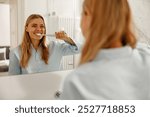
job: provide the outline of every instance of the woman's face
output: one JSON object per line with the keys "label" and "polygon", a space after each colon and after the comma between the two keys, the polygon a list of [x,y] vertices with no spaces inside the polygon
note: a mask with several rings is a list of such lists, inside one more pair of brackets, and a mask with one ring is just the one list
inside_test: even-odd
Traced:
{"label": "woman's face", "polygon": [[35,39],[39,40],[43,37],[39,34],[45,34],[45,28],[44,21],[40,18],[35,18],[37,19],[33,19],[31,20],[26,28],[27,33],[28,32],[31,39]]}
{"label": "woman's face", "polygon": [[80,26],[84,37],[87,38],[88,34],[87,34],[90,27],[91,17],[91,16],[87,7],[84,5],[83,8],[82,13],[81,22]]}

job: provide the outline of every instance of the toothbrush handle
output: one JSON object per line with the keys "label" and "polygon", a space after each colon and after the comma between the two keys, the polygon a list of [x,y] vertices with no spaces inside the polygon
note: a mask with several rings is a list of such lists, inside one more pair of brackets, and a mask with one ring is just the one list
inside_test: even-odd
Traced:
{"label": "toothbrush handle", "polygon": [[47,34],[44,36],[55,37],[55,34]]}

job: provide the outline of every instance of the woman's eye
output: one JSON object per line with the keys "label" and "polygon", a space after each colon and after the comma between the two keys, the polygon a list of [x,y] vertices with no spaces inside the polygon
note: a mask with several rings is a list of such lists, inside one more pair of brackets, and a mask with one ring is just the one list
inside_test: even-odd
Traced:
{"label": "woman's eye", "polygon": [[38,26],[36,25],[32,25],[32,27],[36,28]]}
{"label": "woman's eye", "polygon": [[46,27],[43,25],[35,25],[37,24],[31,26],[34,28],[39,28],[44,29]]}
{"label": "woman's eye", "polygon": [[46,27],[42,25],[41,27],[40,25],[40,28],[44,28]]}

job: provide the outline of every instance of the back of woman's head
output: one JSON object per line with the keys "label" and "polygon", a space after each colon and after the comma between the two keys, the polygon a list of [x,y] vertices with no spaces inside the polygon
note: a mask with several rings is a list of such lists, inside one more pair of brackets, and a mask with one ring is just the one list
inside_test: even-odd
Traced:
{"label": "back of woman's head", "polygon": [[[25,68],[26,67],[28,62],[30,58],[32,53],[31,52],[31,48],[30,50],[31,46],[31,40],[29,34],[26,30],[26,28],[32,20],[40,18],[43,20],[45,28],[44,33],[46,33],[46,28],[44,18],[39,14],[31,14],[27,19],[25,24],[23,38],[21,45],[21,58],[20,63],[21,67]],[[44,60],[47,65],[48,63],[48,58],[49,54],[48,49],[46,43],[46,36],[43,36],[41,40],[40,41],[41,44],[40,44],[42,48],[42,55],[41,55],[43,60]]]}
{"label": "back of woman's head", "polygon": [[87,37],[85,45],[82,52],[80,64],[82,64],[93,60],[99,51],[103,48],[111,48],[112,43],[119,40],[121,41],[122,46],[129,45],[133,48],[135,47],[136,41],[135,37],[132,32],[131,29],[131,13],[129,5],[127,0],[85,0],[83,4],[84,5],[83,9],[85,7],[88,9],[91,16],[91,21],[90,26],[88,30],[88,37]]}

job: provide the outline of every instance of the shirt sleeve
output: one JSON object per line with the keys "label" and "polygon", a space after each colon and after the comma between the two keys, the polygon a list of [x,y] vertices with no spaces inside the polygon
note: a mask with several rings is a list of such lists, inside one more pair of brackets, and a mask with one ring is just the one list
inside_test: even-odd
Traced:
{"label": "shirt sleeve", "polygon": [[11,52],[10,50],[10,54],[9,67],[9,75],[16,75],[21,74],[21,71],[20,62],[16,55],[14,50],[12,50]]}
{"label": "shirt sleeve", "polygon": [[62,53],[64,56],[67,55],[76,54],[80,53],[82,46],[82,44],[78,42],[74,41],[75,43],[75,45],[72,45],[66,42],[62,42],[59,46],[60,50],[61,48]]}

